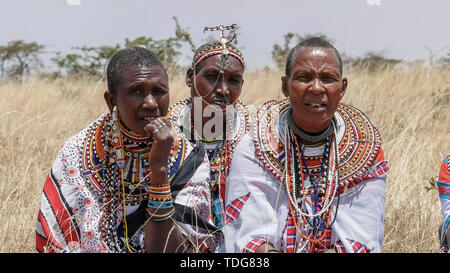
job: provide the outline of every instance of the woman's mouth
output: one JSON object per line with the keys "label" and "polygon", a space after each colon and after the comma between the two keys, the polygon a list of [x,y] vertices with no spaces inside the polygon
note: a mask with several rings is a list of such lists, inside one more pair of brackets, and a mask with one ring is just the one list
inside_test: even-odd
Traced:
{"label": "woman's mouth", "polygon": [[152,116],[153,117],[144,117],[143,119],[150,122],[154,120],[156,117]]}
{"label": "woman's mouth", "polygon": [[327,108],[327,104],[319,103],[305,103],[306,108],[310,110],[310,111],[317,112],[325,111]]}
{"label": "woman's mouth", "polygon": [[212,102],[217,105],[224,106],[228,105],[230,104],[226,101],[217,100],[217,101]]}

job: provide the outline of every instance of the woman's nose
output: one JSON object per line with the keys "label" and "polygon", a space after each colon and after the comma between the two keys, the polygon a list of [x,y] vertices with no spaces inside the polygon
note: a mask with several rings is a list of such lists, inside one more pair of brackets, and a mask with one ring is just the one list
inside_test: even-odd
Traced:
{"label": "woman's nose", "polygon": [[155,98],[150,94],[148,94],[144,99],[143,107],[149,109],[154,109],[158,107],[158,104]]}
{"label": "woman's nose", "polygon": [[317,77],[312,81],[312,85],[310,89],[313,92],[317,94],[319,94],[325,91],[322,81],[318,78]]}
{"label": "woman's nose", "polygon": [[228,87],[228,86],[225,81],[225,80],[221,79],[223,80],[219,80],[218,85],[216,91],[218,93],[222,95],[222,96],[226,96],[230,94]]}

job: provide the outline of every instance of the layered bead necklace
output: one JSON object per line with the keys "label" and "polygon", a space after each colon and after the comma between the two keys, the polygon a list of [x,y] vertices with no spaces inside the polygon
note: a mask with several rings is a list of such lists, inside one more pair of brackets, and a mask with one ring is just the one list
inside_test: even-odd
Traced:
{"label": "layered bead necklace", "polygon": [[[150,189],[150,174],[149,153],[152,143],[150,138],[141,136],[123,126],[119,120],[117,109],[97,123],[93,123],[88,130],[85,141],[85,145],[81,164],[88,182],[88,186],[102,198],[102,216],[99,228],[102,240],[112,252],[143,252],[142,240],[133,234],[129,241],[127,221],[127,206],[137,206],[147,202]],[[178,136],[170,152],[169,171],[168,177],[170,182],[179,166],[184,160],[186,146],[184,141],[177,132]],[[118,227],[122,225],[124,233],[123,237],[118,235]],[[145,213],[141,223],[145,224]]]}
{"label": "layered bead necklace", "polygon": [[225,191],[226,181],[231,163],[234,150],[239,141],[245,136],[250,129],[251,120],[251,116],[245,105],[238,101],[233,106],[235,111],[229,111],[230,115],[226,115],[226,121],[223,127],[227,131],[222,136],[214,139],[204,139],[195,129],[201,130],[203,126],[196,127],[191,117],[191,111],[193,111],[193,98],[187,98],[172,106],[169,110],[169,115],[174,123],[179,125],[191,141],[200,140],[205,144],[205,148],[210,164],[211,203],[213,219],[217,227],[222,228],[224,224],[224,202],[223,198]]}
{"label": "layered bead necklace", "polygon": [[[216,226],[220,229],[222,229],[224,225],[224,209],[223,207],[224,201],[222,197],[222,192],[225,187],[225,183],[229,170],[231,164],[232,154],[236,145],[236,141],[226,139],[227,134],[226,130],[232,127],[233,120],[228,118],[227,118],[224,127],[224,131],[222,138],[210,140],[202,138],[199,139],[206,144],[205,147],[210,164],[210,177],[211,203],[212,209],[211,211],[213,220]],[[191,130],[195,136],[200,137],[195,129],[193,121],[191,121]]]}
{"label": "layered bead necklace", "polygon": [[[152,142],[148,137],[144,137],[137,134],[123,126],[119,120],[117,111],[113,111],[110,119],[106,122],[109,126],[105,129],[110,132],[106,134],[111,136],[104,140],[108,143],[103,143],[103,147],[110,147],[110,153],[108,154],[107,161],[109,160],[107,175],[102,186],[104,190],[104,200],[102,224],[102,237],[109,248],[121,252],[126,248],[127,252],[140,252],[139,246],[131,245],[129,241],[128,229],[126,215],[127,215],[126,208],[130,205],[138,205],[148,199],[148,193],[150,185],[150,168],[148,156]],[[125,245],[123,245],[117,234],[116,225],[122,211],[123,211],[122,220],[125,239]]]}
{"label": "layered bead necklace", "polygon": [[[324,246],[322,242],[333,224],[336,218],[339,201],[338,186],[338,173],[337,169],[339,165],[338,158],[336,138],[336,133],[334,127],[334,123],[330,126],[334,134],[329,135],[325,140],[322,156],[317,158],[322,160],[315,180],[305,158],[305,151],[306,145],[302,144],[300,139],[293,130],[298,131],[295,127],[286,125],[286,141],[285,150],[287,157],[285,161],[285,180],[289,202],[289,212],[293,219],[295,227],[302,239],[299,244],[298,251],[304,250],[309,245],[310,252],[314,251],[316,246]],[[333,203],[336,197],[338,198],[336,209],[333,216]],[[308,210],[308,206],[313,211]]]}

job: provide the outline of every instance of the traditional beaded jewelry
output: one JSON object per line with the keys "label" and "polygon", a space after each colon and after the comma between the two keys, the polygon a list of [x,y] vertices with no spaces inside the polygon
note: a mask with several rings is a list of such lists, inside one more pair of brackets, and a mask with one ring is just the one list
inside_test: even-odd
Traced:
{"label": "traditional beaded jewelry", "polygon": [[231,39],[228,39],[225,35],[225,30],[235,29],[238,26],[235,24],[228,26],[221,25],[214,27],[205,27],[203,31],[220,31],[220,35],[218,41],[210,43],[204,50],[199,52],[194,56],[192,64],[192,68],[196,69],[195,68],[199,63],[207,58],[215,55],[219,55],[226,56],[231,55],[239,61],[244,68],[245,66],[243,56],[241,52],[231,47],[230,44],[233,40],[235,40],[237,35],[235,33]]}
{"label": "traditional beaded jewelry", "polygon": [[[92,191],[101,198],[102,208],[101,220],[99,229],[101,237],[110,252],[135,251],[140,252],[144,249],[135,242],[129,241],[128,235],[127,210],[127,205],[138,205],[142,202],[147,201],[150,188],[150,167],[148,156],[153,139],[141,136],[123,126],[120,121],[119,114],[114,110],[113,113],[104,115],[89,126],[84,141],[80,165],[87,182],[88,189]],[[186,144],[180,132],[176,131],[177,137],[174,141],[173,147],[170,153],[168,179],[172,180],[179,167],[184,161],[186,153]],[[124,229],[124,238],[119,238],[116,227],[122,223]],[[116,164],[122,158],[123,164]]]}
{"label": "traditional beaded jewelry", "polygon": [[[225,64],[230,55],[239,61],[243,68],[245,68],[245,64],[244,62],[242,53],[238,50],[232,47],[230,44],[236,37],[235,33],[231,39],[228,39],[225,35],[225,30],[230,30],[236,28],[236,23],[230,26],[226,26],[222,25],[215,27],[205,27],[204,31],[220,31],[220,36],[218,41],[207,44],[205,49],[199,52],[197,52],[193,59],[191,67],[193,70],[193,83],[195,90],[205,103],[207,103],[204,98],[209,96],[213,92],[218,81],[221,76],[224,72]],[[205,95],[201,95],[198,91],[197,82],[197,67],[201,62],[210,57],[216,55],[220,55],[222,63],[221,64],[220,73],[218,73],[216,80],[212,88]],[[235,102],[229,102],[231,104]]]}
{"label": "traditional beaded jewelry", "polygon": [[174,215],[175,211],[175,209],[173,208],[168,212],[164,214],[156,214],[156,212],[151,212],[150,209],[147,208],[147,213],[149,216],[149,220],[153,221],[154,222],[160,222],[165,221],[169,219]]}
{"label": "traditional beaded jewelry", "polygon": [[173,202],[171,193],[170,184],[166,184],[164,185],[151,185],[149,190],[148,203],[147,207],[151,209],[166,209],[173,208]]}
{"label": "traditional beaded jewelry", "polygon": [[[377,130],[362,112],[355,108],[344,104],[339,104],[338,108],[333,117],[333,124],[319,137],[307,135],[306,139],[313,137],[310,141],[318,143],[311,145],[302,144],[306,133],[297,131],[295,127],[288,128],[289,112],[291,107],[289,99],[278,101],[269,101],[260,108],[257,114],[254,140],[256,155],[265,168],[277,178],[280,183],[284,183],[288,196],[289,210],[287,224],[295,229],[299,239],[294,241],[296,251],[301,252],[307,250],[311,252],[318,251],[324,248],[329,248],[329,240],[331,236],[332,227],[335,222],[339,210],[340,196],[347,193],[347,190],[362,181],[369,167],[373,165],[381,144],[381,139]],[[305,148],[314,150],[314,155],[308,157]],[[295,136],[300,134],[300,139]]]}
{"label": "traditional beaded jewelry", "polygon": [[117,108],[114,105],[114,109],[112,112],[112,122],[113,120],[112,129],[112,143],[114,154],[115,163],[120,167],[118,168],[122,168],[124,167],[125,159],[124,152],[122,146],[122,139],[120,131],[120,126]]}
{"label": "traditional beaded jewelry", "polygon": [[288,111],[287,122],[291,130],[293,130],[297,136],[301,137],[304,140],[313,143],[317,143],[326,139],[334,132],[334,122],[332,122],[328,128],[324,131],[318,135],[314,135],[308,134],[296,126],[293,119],[292,112],[292,108]]}
{"label": "traditional beaded jewelry", "polygon": [[[336,194],[338,190],[336,181],[340,180],[336,171],[337,162],[332,161],[337,159],[336,148],[336,138],[332,136],[334,143],[329,138],[324,148],[320,170],[317,181],[314,180],[306,164],[301,146],[296,137],[292,129],[289,129],[286,123],[286,156],[285,167],[286,173],[285,180],[289,201],[289,210],[296,228],[303,241],[300,245],[300,250],[303,250],[309,243],[309,250],[314,251],[316,244],[322,246],[322,242],[331,226],[335,222],[331,220],[332,212],[332,205]],[[325,162],[329,162],[328,171],[324,185],[326,187],[324,195],[319,196],[318,185],[325,169]],[[304,169],[310,183],[307,188],[301,169]],[[308,212],[306,202],[314,209],[312,213]],[[330,145],[330,150],[334,150],[334,153],[328,153],[328,142],[335,145]],[[307,189],[312,187],[312,193],[310,194]],[[299,194],[298,188],[301,188],[301,194]]]}
{"label": "traditional beaded jewelry", "polygon": [[162,200],[171,199],[171,191],[170,184],[164,184],[162,185],[150,185],[149,190],[149,199],[154,200]]}
{"label": "traditional beaded jewelry", "polygon": [[[349,189],[363,180],[363,176],[374,162],[376,156],[381,146],[382,141],[377,129],[371,123],[364,114],[356,108],[340,103],[334,116],[337,133],[336,137],[337,147],[337,152],[340,164],[336,167],[339,171],[339,177],[338,186],[340,194],[344,193]],[[270,101],[263,105],[258,111],[256,119],[257,124],[254,127],[254,141],[257,158],[261,161],[265,168],[271,172],[282,183],[285,176],[285,166],[284,161],[286,156],[284,139],[279,139],[278,134],[280,129],[278,125],[287,123],[287,113],[290,109],[290,103],[288,99],[279,101]]]}
{"label": "traditional beaded jewelry", "polygon": [[[199,139],[206,143],[205,147],[210,163],[210,174],[212,218],[217,227],[222,227],[224,223],[223,205],[223,201],[226,188],[226,179],[228,175],[234,151],[236,146],[249,131],[252,123],[252,118],[250,113],[244,104],[238,100],[234,105],[235,112],[230,112],[232,115],[226,119],[226,134],[224,140],[214,140],[214,141]],[[172,106],[169,110],[169,116],[175,124],[177,124],[185,130],[186,137],[192,141],[196,140],[194,126],[190,117],[192,109],[192,98],[187,98]]]}

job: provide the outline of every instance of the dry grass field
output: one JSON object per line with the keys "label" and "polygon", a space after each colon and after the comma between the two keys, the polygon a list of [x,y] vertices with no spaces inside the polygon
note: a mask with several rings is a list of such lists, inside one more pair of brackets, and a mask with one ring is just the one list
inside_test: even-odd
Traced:
{"label": "dry grass field", "polygon": [[[450,152],[450,70],[418,68],[408,70],[387,68],[382,71],[370,74],[346,68],[349,84],[344,101],[364,111],[381,132],[384,142],[383,147],[391,168],[388,176],[385,221],[384,252],[414,253],[419,252],[436,252],[438,248],[438,228],[442,220],[437,190],[426,190],[430,179],[434,179],[445,154]],[[40,79],[21,84],[0,82],[0,252],[34,252],[36,220],[43,184],[57,151],[66,139],[77,132],[107,109],[103,99],[106,83],[84,80],[44,80]],[[254,71],[246,73],[244,89],[240,99],[249,105],[259,105],[269,99],[282,98],[280,87],[281,72]],[[172,104],[187,96],[189,91],[184,83],[184,75],[171,75],[170,87]]]}

